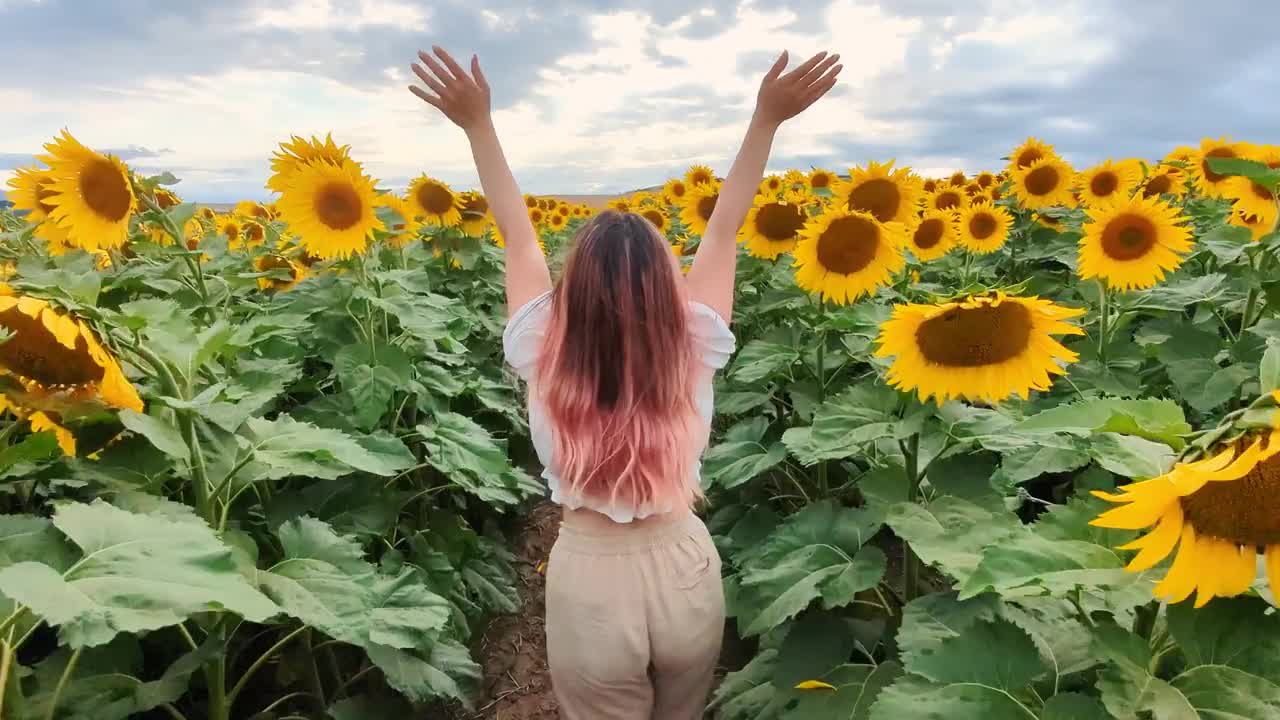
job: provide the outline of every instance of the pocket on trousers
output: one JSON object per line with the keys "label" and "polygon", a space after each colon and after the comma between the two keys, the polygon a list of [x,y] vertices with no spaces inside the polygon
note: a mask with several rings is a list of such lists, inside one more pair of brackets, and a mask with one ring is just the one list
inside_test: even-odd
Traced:
{"label": "pocket on trousers", "polygon": [[[679,545],[678,551],[681,562],[676,579],[677,586],[683,590],[693,590],[713,574],[712,569],[718,565],[713,557],[696,537],[691,535]],[[720,578],[716,577],[717,583]]]}

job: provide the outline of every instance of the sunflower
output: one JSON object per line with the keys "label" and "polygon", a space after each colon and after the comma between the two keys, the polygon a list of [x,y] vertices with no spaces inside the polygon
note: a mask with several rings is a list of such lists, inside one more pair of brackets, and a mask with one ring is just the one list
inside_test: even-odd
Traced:
{"label": "sunflower", "polygon": [[240,217],[251,218],[261,221],[265,221],[271,219],[271,213],[265,206],[257,202],[249,200],[245,200],[237,203],[233,212]]}
{"label": "sunflower", "polygon": [[956,171],[949,176],[947,182],[952,187],[962,187],[966,185],[968,181],[966,174],[962,171]]}
{"label": "sunflower", "polygon": [[527,194],[523,196],[526,207],[531,209],[539,206],[539,199],[535,196]]}
{"label": "sunflower", "polygon": [[1151,173],[1142,184],[1142,195],[1147,198],[1154,197],[1159,197],[1167,194],[1181,197],[1184,193],[1184,172],[1176,166],[1164,164],[1153,169]]}
{"label": "sunflower", "polygon": [[1277,223],[1274,214],[1270,217],[1252,216],[1247,216],[1233,210],[1228,217],[1229,224],[1250,230],[1253,242],[1258,242],[1264,237],[1277,230]]}
{"label": "sunflower", "polygon": [[1202,194],[1211,197],[1221,197],[1230,176],[1220,174],[1211,170],[1208,165],[1208,158],[1235,158],[1242,157],[1248,152],[1246,143],[1233,142],[1224,137],[1218,140],[1206,138],[1201,141],[1200,148],[1194,158],[1190,169],[1197,188]]}
{"label": "sunflower", "polygon": [[323,141],[314,136],[309,140],[298,136],[291,136],[291,141],[280,144],[280,149],[273,154],[271,161],[272,174],[265,185],[269,189],[283,194],[291,185],[293,176],[311,163],[322,162],[338,167],[350,160],[350,145],[337,146],[329,133]]}
{"label": "sunflower", "polygon": [[905,222],[913,216],[922,193],[920,179],[907,168],[893,170],[894,160],[883,164],[871,161],[866,168],[855,167],[850,170],[850,179],[844,186],[839,199],[846,209],[870,214],[880,222]]}
{"label": "sunflower", "polygon": [[745,243],[748,254],[760,258],[773,260],[783,253],[791,251],[797,244],[800,232],[808,219],[804,210],[803,198],[795,193],[781,199],[759,198],[748,213],[744,223],[738,234],[738,240]]}
{"label": "sunflower", "polygon": [[660,234],[665,234],[668,228],[669,220],[666,212],[656,207],[650,207],[638,211],[638,214],[644,218],[654,226]]}
{"label": "sunflower", "polygon": [[673,178],[664,184],[662,192],[668,204],[674,205],[678,205],[682,203],[687,193],[687,186],[683,180],[677,178]]}
{"label": "sunflower", "polygon": [[531,223],[536,229],[545,224],[548,216],[547,212],[540,207],[529,208],[528,215]]}
{"label": "sunflower", "polygon": [[1246,177],[1240,176],[1227,177],[1222,186],[1222,196],[1233,202],[1233,211],[1245,217],[1263,219],[1274,218],[1277,212],[1277,199],[1275,193],[1269,188]]}
{"label": "sunflower", "polygon": [[1117,162],[1108,160],[1078,174],[1076,182],[1083,202],[1089,205],[1097,205],[1127,198],[1141,181],[1142,170],[1140,165],[1136,167],[1131,163]]}
{"label": "sunflower", "polygon": [[225,238],[228,244],[228,248],[233,250],[244,248],[241,236],[242,230],[240,223],[233,217],[229,215],[220,217],[216,220],[215,224],[218,234]]}
{"label": "sunflower", "polygon": [[282,293],[292,289],[307,276],[307,268],[303,264],[276,253],[267,253],[254,259],[254,268],[260,273],[273,273],[286,275],[288,279],[281,277],[257,277],[257,284],[261,290],[272,290],[278,293]]}
{"label": "sunflower", "polygon": [[801,238],[794,251],[797,283],[803,289],[820,294],[822,298],[842,305],[856,300],[863,295],[873,295],[878,287],[892,282],[893,275],[903,269],[906,261],[902,252],[906,227],[896,222],[882,223],[869,213],[849,210],[837,206],[808,221],[801,232]]}
{"label": "sunflower", "polygon": [[127,381],[117,361],[98,341],[94,334],[83,321],[57,311],[44,300],[22,295],[0,297],[0,326],[11,335],[0,347],[0,375],[14,379],[20,388],[6,391],[9,401],[21,407],[42,410],[94,402],[121,409],[143,410],[143,404],[135,388]]}
{"label": "sunflower", "polygon": [[638,208],[655,207],[660,204],[659,197],[651,193],[643,191],[638,191],[630,196],[628,201],[633,209]]}
{"label": "sunflower", "polygon": [[907,233],[908,245],[916,258],[922,262],[931,261],[947,255],[958,243],[957,228],[949,211],[931,209],[907,224]]}
{"label": "sunflower", "polygon": [[965,195],[959,189],[943,186],[925,199],[925,209],[956,212],[964,208],[967,203]]}
{"label": "sunflower", "polygon": [[970,181],[964,188],[965,193],[971,203],[976,198],[987,199],[987,189],[982,187],[974,181]]}
{"label": "sunflower", "polygon": [[1074,172],[1069,164],[1055,156],[1049,156],[1035,161],[1029,166],[1017,169],[1013,172],[1014,190],[1024,206],[1030,209],[1037,209],[1058,205],[1071,205],[1074,200],[1071,189]]}
{"label": "sunflower", "polygon": [[935,193],[939,187],[940,181],[932,178],[922,180],[922,191],[928,194]]}
{"label": "sunflower", "polygon": [[162,187],[157,187],[153,192],[156,205],[163,210],[179,205],[182,201],[174,192]]}
{"label": "sunflower", "polygon": [[1009,231],[1013,223],[1013,219],[1006,209],[983,202],[979,202],[969,206],[960,212],[957,227],[959,243],[968,250],[976,254],[988,254],[996,251],[1003,247],[1008,238]]}
{"label": "sunflower", "polygon": [[689,231],[699,235],[704,234],[719,197],[721,186],[717,180],[712,182],[696,185],[691,185],[683,207],[680,212],[681,221]]}
{"label": "sunflower", "polygon": [[763,194],[775,194],[781,191],[785,186],[784,180],[782,176],[775,174],[771,174],[763,178],[759,186],[758,193]]}
{"label": "sunflower", "polygon": [[52,207],[48,220],[66,231],[68,244],[91,251],[101,248],[120,248],[128,238],[129,221],[135,208],[135,198],[130,181],[129,169],[118,158],[98,153],[84,146],[64,130],[61,136],[45,146],[49,154],[37,158],[49,166],[49,174],[53,180],[47,187],[52,192],[42,201]]}
{"label": "sunflower", "polygon": [[390,212],[378,213],[383,222],[386,231],[391,234],[390,241],[393,246],[400,247],[408,240],[415,236],[420,228],[420,224],[414,218],[407,201],[395,193],[385,192],[377,195],[373,204],[376,209],[384,208]]}
{"label": "sunflower", "polygon": [[574,205],[571,211],[573,217],[584,217],[586,214],[586,210],[585,206],[581,205]]}
{"label": "sunflower", "polygon": [[559,204],[557,207],[555,212],[563,217],[568,218],[572,216],[574,208],[567,204]]}
{"label": "sunflower", "polygon": [[385,228],[373,211],[376,197],[373,180],[364,175],[357,163],[347,159],[339,166],[316,160],[293,174],[292,184],[279,201],[280,216],[299,237],[298,244],[308,252],[322,259],[341,258],[364,251],[371,231]]}
{"label": "sunflower", "polygon": [[1063,222],[1062,218],[1040,213],[1035,213],[1035,221],[1042,226],[1051,229],[1060,231],[1063,226]]}
{"label": "sunflower", "polygon": [[201,206],[197,212],[196,216],[210,223],[215,223],[217,219],[217,213],[211,208],[207,206]]}
{"label": "sunflower", "polygon": [[1034,137],[1029,137],[1023,144],[1017,147],[1009,157],[1009,164],[1006,170],[1015,175],[1017,170],[1027,169],[1037,162],[1046,159],[1059,159],[1052,145],[1047,144]]}
{"label": "sunflower", "polygon": [[457,227],[462,220],[459,205],[459,198],[447,184],[423,174],[410,183],[407,193],[407,201],[409,210],[415,218],[423,218],[427,224],[445,227]]}
{"label": "sunflower", "polygon": [[547,223],[550,230],[554,232],[558,232],[566,227],[567,223],[567,217],[556,212],[554,212],[549,214]]}
{"label": "sunflower", "polygon": [[984,171],[975,176],[974,181],[980,187],[984,189],[989,188],[997,184],[997,176],[993,173],[988,171]]}
{"label": "sunflower", "polygon": [[1195,162],[1199,151],[1195,147],[1189,146],[1179,146],[1166,155],[1162,162],[1167,163],[1179,163],[1188,167]]}
{"label": "sunflower", "polygon": [[1124,201],[1091,209],[1083,227],[1084,235],[1079,242],[1078,273],[1082,279],[1098,278],[1106,282],[1109,287],[1122,290],[1150,288],[1164,278],[1166,272],[1176,270],[1193,244],[1190,230],[1180,225],[1185,219],[1177,208],[1168,205],[1156,198],[1135,197]]}
{"label": "sunflower", "polygon": [[895,357],[885,377],[891,385],[903,391],[915,391],[924,402],[933,397],[939,405],[953,398],[994,403],[1015,394],[1026,400],[1031,390],[1046,390],[1052,385],[1052,375],[1066,374],[1062,365],[1077,360],[1078,356],[1059,343],[1052,335],[1081,335],[1084,331],[1067,320],[1081,316],[1085,311],[1060,306],[1036,297],[1014,297],[1000,292],[937,304],[897,304],[889,320],[881,326],[876,357]]}
{"label": "sunflower", "polygon": [[461,211],[461,227],[464,234],[474,237],[482,238],[489,227],[493,225],[494,221],[487,198],[478,191],[463,192],[460,197]]}
{"label": "sunflower", "polygon": [[56,208],[47,201],[56,193],[53,189],[54,178],[48,170],[33,168],[17,168],[7,184],[11,190],[8,194],[8,198],[13,204],[13,209],[26,212],[25,220],[29,223],[36,224],[45,221]]}
{"label": "sunflower", "polygon": [[631,204],[629,198],[616,198],[605,203],[607,207],[616,211],[625,213],[631,211]]}
{"label": "sunflower", "polygon": [[684,176],[685,184],[691,189],[695,186],[716,183],[716,178],[710,167],[699,164],[695,164],[688,169]]}
{"label": "sunflower", "polygon": [[261,247],[265,241],[265,227],[260,223],[252,220],[248,220],[241,225],[241,236],[245,248]]}
{"label": "sunflower", "polygon": [[[1118,549],[1139,551],[1125,568],[1133,572],[1147,571],[1173,553],[1173,562],[1152,591],[1155,597],[1177,604],[1195,593],[1195,607],[1202,607],[1215,597],[1229,597],[1249,592],[1257,573],[1257,554],[1261,552],[1272,592],[1280,598],[1280,508],[1276,508],[1280,478],[1280,411],[1272,412],[1269,427],[1252,430],[1232,441],[1217,445],[1199,459],[1180,462],[1164,475],[1120,487],[1115,494],[1095,490],[1094,495],[1117,505],[1091,521],[1093,526],[1126,530],[1152,529],[1146,534]],[[1280,403],[1280,390],[1270,397]]]}
{"label": "sunflower", "polygon": [[806,178],[806,182],[809,189],[815,192],[836,190],[838,180],[834,173],[828,170],[820,168],[813,168]]}

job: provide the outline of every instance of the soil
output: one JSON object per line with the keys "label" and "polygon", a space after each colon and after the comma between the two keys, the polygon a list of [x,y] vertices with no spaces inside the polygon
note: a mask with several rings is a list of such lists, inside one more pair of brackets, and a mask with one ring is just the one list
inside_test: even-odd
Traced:
{"label": "soil", "polygon": [[495,617],[473,648],[473,654],[483,667],[483,686],[474,712],[460,711],[454,714],[455,720],[559,720],[558,706],[553,695],[547,666],[544,622],[545,612],[545,564],[558,534],[561,514],[558,506],[546,502],[535,508],[523,518],[512,550],[516,557],[515,565],[524,601],[518,614]]}

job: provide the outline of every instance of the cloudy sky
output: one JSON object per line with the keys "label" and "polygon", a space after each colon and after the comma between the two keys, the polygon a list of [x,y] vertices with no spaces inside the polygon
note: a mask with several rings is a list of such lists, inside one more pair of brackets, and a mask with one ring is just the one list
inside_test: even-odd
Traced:
{"label": "cloudy sky", "polygon": [[1280,143],[1280,4],[1269,0],[882,0],[430,0],[207,0],[0,0],[0,44],[6,57],[0,80],[0,180],[31,160],[42,144],[64,126],[90,146],[116,153],[142,172],[171,171],[184,179],[178,189],[188,199],[219,201],[262,196],[271,150],[290,135],[332,132],[389,189],[424,171],[466,188],[477,184],[462,133],[406,91],[415,49],[438,42],[457,54],[479,53],[493,88],[496,122],[519,181],[530,192],[586,193],[624,191],[656,183],[698,161],[726,171],[750,110],[759,76],[782,48],[799,57],[826,48],[843,54],[842,84],[829,97],[782,130],[771,167],[847,166],[890,157],[928,173],[989,168],[1028,134],[1046,138],[1079,167],[1113,156],[1155,156],[1209,134]]}

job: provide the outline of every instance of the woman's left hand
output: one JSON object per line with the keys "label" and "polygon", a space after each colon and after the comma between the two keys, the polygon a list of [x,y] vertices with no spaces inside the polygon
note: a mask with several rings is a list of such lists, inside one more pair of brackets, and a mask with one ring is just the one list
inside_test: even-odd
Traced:
{"label": "woman's left hand", "polygon": [[424,101],[438,109],[449,119],[466,132],[487,125],[491,120],[491,106],[490,89],[479,64],[478,56],[472,55],[470,76],[445,49],[433,45],[432,50],[439,59],[424,51],[417,53],[422,63],[412,63],[411,68],[431,92],[415,85],[409,87],[410,91]]}

